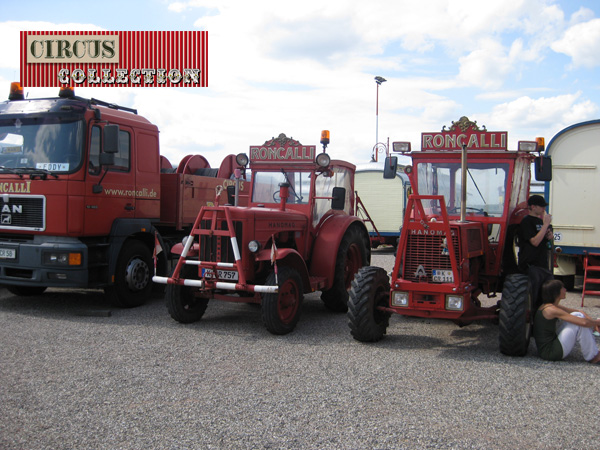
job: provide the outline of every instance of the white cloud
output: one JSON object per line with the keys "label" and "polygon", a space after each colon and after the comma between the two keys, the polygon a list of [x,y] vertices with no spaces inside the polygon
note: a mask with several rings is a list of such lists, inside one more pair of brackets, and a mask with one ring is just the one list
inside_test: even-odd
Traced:
{"label": "white cloud", "polygon": [[500,104],[494,107],[490,114],[480,114],[481,122],[491,129],[519,130],[517,134],[508,137],[515,142],[522,139],[529,140],[536,136],[545,136],[547,141],[560,130],[572,124],[596,118],[599,111],[598,106],[589,100],[581,98],[583,94],[579,93],[548,97],[532,98],[528,96],[520,97],[512,101]]}
{"label": "white cloud", "polygon": [[[514,86],[514,81],[527,74],[531,66],[547,56],[550,44],[561,37],[566,26],[563,12],[554,0],[481,1],[469,0],[430,0],[425,7],[414,2],[388,0],[368,3],[360,0],[336,1],[306,0],[302,2],[193,0],[168,3],[169,11],[196,18],[193,27],[209,31],[209,88],[76,90],[79,95],[90,96],[133,107],[159,127],[162,151],[175,163],[188,153],[203,153],[214,167],[227,154],[240,152],[283,132],[307,144],[317,144],[321,128],[331,129],[332,142],[327,150],[335,157],[363,163],[369,159],[375,139],[375,74],[389,79],[380,89],[379,140],[411,140],[416,146],[422,131],[436,130],[465,114],[492,129],[505,129],[516,135],[525,134],[539,126],[544,129],[598,113],[597,107],[583,86],[580,94],[570,94],[561,86]],[[0,25],[0,36],[5,44],[0,50],[0,64],[18,71],[18,31],[26,27],[33,29],[100,29],[94,25],[6,22]],[[568,22],[573,27],[589,22],[594,16],[582,8]]]}
{"label": "white cloud", "polygon": [[589,68],[600,66],[600,18],[581,23],[578,23],[572,26],[564,33],[563,37],[552,44],[551,47],[556,52],[563,53],[572,58],[573,67],[583,66]]}

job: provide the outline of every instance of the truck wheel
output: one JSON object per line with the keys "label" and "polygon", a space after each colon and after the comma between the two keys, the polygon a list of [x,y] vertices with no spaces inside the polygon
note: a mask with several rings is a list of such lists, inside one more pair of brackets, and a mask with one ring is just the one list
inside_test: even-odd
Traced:
{"label": "truck wheel", "polygon": [[114,284],[106,288],[105,292],[110,301],[116,306],[127,308],[139,306],[145,302],[149,295],[152,285],[151,277],[152,257],[149,249],[142,243],[138,241],[132,240],[124,243],[117,260]]}
{"label": "truck wheel", "polygon": [[350,227],[345,234],[340,244],[337,255],[335,268],[333,285],[330,289],[322,293],[321,298],[324,303],[326,308],[334,312],[346,312],[348,309],[348,292],[351,286],[351,282],[359,269],[368,263],[368,244],[365,240],[357,227]]}
{"label": "truck wheel", "polygon": [[501,353],[511,356],[524,356],[528,350],[532,327],[531,318],[531,313],[532,301],[529,286],[529,280],[527,275],[517,273],[507,275],[504,283],[500,305],[499,322],[499,345]]}
{"label": "truck wheel", "polygon": [[275,274],[273,271],[267,278],[266,285],[279,285],[279,292],[276,294],[263,294],[261,309],[263,322],[269,332],[278,335],[286,334],[292,331],[295,327],[300,317],[301,308],[301,304],[303,297],[303,286],[301,278],[297,271],[289,267],[283,266],[278,268],[277,284],[275,280]]}
{"label": "truck wheel", "polygon": [[389,277],[383,268],[367,266],[361,268],[352,283],[352,287],[349,294],[348,307],[348,318],[352,336],[360,342],[375,342],[382,339],[389,324],[390,313],[384,312],[377,309],[378,306],[388,306],[390,288]]}
{"label": "truck wheel", "polygon": [[[166,289],[166,302],[168,311],[172,318],[178,322],[186,324],[196,322],[200,320],[207,309],[208,299],[204,298],[200,298],[195,296],[197,289],[187,286],[175,285],[169,284]],[[198,278],[193,275],[198,272],[191,267],[185,266],[182,271],[182,278]]]}
{"label": "truck wheel", "polygon": [[40,295],[46,291],[47,287],[41,286],[5,286],[8,291],[14,295],[19,296],[31,296]]}

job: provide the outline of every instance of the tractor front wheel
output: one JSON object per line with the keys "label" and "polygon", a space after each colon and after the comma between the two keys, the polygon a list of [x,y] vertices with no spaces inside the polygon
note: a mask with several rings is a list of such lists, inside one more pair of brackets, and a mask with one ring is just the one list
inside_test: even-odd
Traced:
{"label": "tractor front wheel", "polygon": [[297,271],[289,267],[283,266],[278,268],[278,273],[273,272],[267,277],[266,284],[271,286],[278,285],[278,293],[263,294],[261,310],[263,322],[268,331],[276,335],[282,335],[291,332],[295,327],[300,317],[301,308],[301,304],[303,297],[303,286],[301,278]]}
{"label": "tractor front wheel", "polygon": [[383,268],[367,266],[361,268],[352,283],[348,303],[348,318],[352,336],[360,342],[375,342],[381,340],[385,334],[389,323],[390,313],[379,310],[380,306],[388,306],[390,288],[389,277]]}
{"label": "tractor front wheel", "polygon": [[522,356],[526,355],[529,345],[532,327],[532,302],[529,285],[529,279],[527,275],[516,273],[507,276],[504,283],[500,305],[499,322],[499,345],[501,353],[511,356]]}
{"label": "tractor front wheel", "polygon": [[[186,324],[196,322],[200,320],[207,309],[208,299],[196,297],[197,288],[188,286],[169,284],[166,289],[166,302],[168,311],[172,318],[178,322]],[[181,272],[181,278],[194,278],[194,274],[198,271],[191,267],[184,267]]]}

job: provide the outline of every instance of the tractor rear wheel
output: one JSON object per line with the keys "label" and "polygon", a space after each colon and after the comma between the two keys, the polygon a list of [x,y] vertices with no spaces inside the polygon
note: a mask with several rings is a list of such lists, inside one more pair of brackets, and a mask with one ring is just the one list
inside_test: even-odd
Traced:
{"label": "tractor rear wheel", "polygon": [[335,268],[333,285],[330,289],[322,293],[321,298],[324,303],[326,308],[334,312],[346,312],[348,309],[348,298],[352,280],[359,269],[369,263],[369,243],[366,241],[358,227],[352,226],[346,232],[340,244],[337,255]]}
{"label": "tractor rear wheel", "polygon": [[[200,320],[207,309],[208,299],[196,297],[197,289],[189,286],[168,284],[166,290],[166,302],[168,311],[172,318],[178,322],[186,324],[196,322]],[[181,278],[194,278],[194,274],[198,270],[191,267],[184,267],[181,272]]]}
{"label": "tractor rear wheel", "polygon": [[301,278],[297,271],[289,267],[283,266],[278,268],[278,272],[277,277],[273,271],[267,278],[266,285],[272,286],[277,285],[279,293],[264,294],[262,298],[261,312],[263,322],[269,332],[278,335],[286,334],[292,331],[295,327],[300,317],[301,308],[301,304],[303,297],[303,286]]}
{"label": "tractor rear wheel", "polygon": [[352,283],[348,303],[348,318],[352,336],[360,342],[375,342],[381,340],[386,332],[391,314],[377,309],[380,306],[388,306],[390,287],[389,278],[384,269],[372,266],[367,266],[361,268]]}
{"label": "tractor rear wheel", "polygon": [[529,279],[527,275],[516,273],[507,276],[504,283],[500,305],[499,322],[499,345],[501,353],[511,356],[522,356],[526,355],[529,345],[532,327],[532,302],[529,284]]}

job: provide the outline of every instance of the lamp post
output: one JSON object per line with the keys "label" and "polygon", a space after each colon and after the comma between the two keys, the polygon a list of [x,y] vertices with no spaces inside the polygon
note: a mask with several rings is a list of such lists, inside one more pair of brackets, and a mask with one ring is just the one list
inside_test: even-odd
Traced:
{"label": "lamp post", "polygon": [[[376,98],[376,147],[379,142],[378,137],[378,97],[379,87],[383,82],[387,81],[386,79],[380,76],[377,76],[373,79],[375,79],[377,85]],[[377,162],[377,154],[376,152],[374,156],[372,159]]]}

